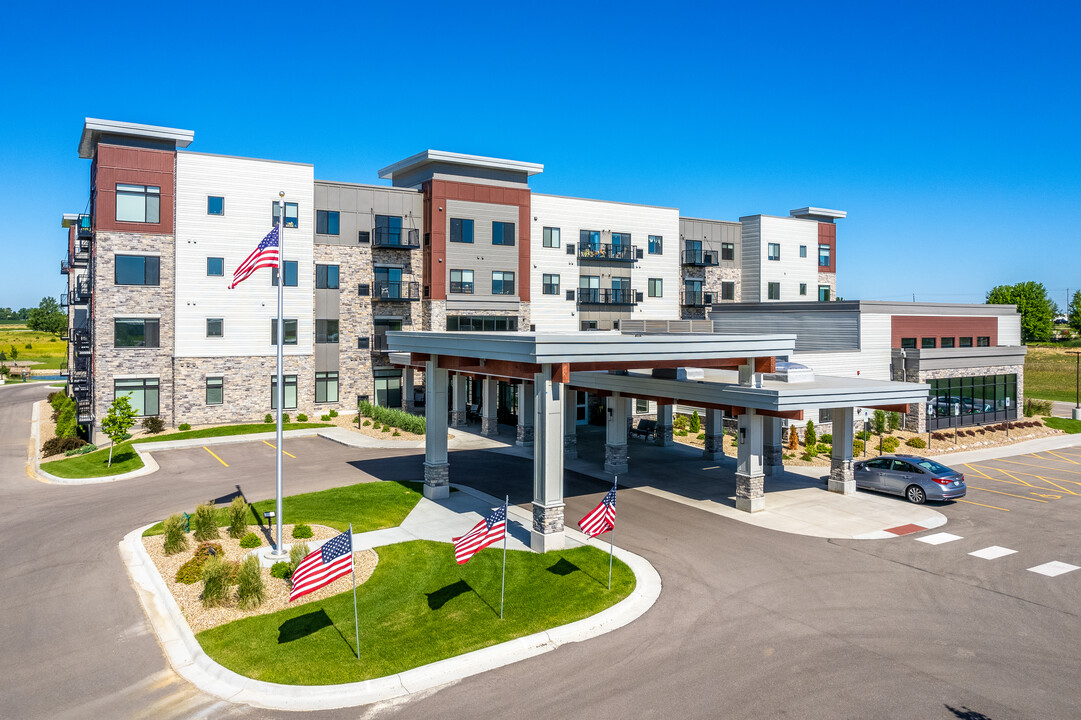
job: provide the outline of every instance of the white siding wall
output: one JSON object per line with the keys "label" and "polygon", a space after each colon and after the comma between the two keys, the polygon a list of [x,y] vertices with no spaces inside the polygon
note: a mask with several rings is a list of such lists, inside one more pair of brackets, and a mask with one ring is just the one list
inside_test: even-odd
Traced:
{"label": "white siding wall", "polygon": [[[679,218],[677,209],[635,205],[603,201],[533,194],[531,204],[533,218],[531,229],[531,318],[538,330],[578,330],[577,304],[566,299],[566,290],[577,290],[581,270],[576,255],[567,255],[566,243],[573,243],[577,253],[580,229],[631,233],[631,244],[643,250],[643,258],[635,262],[631,270],[631,284],[633,289],[642,293],[643,301],[634,307],[631,316],[635,319],[678,319],[680,283],[679,246]],[[560,277],[560,295],[542,295],[542,277],[543,273],[558,273]],[[589,264],[586,274],[601,275],[601,288],[611,288],[611,265]],[[543,227],[560,227],[561,239],[559,248],[543,248]],[[648,235],[660,235],[663,239],[663,254],[654,256],[648,253]],[[648,298],[648,278],[661,278],[663,286],[663,297]],[[601,243],[610,242],[603,234]]]}
{"label": "white siding wall", "polygon": [[1001,315],[998,319],[998,344],[1001,346],[1019,346],[1022,344],[1021,339],[1021,318],[1020,314],[1014,314],[1010,315]]}
{"label": "white siding wall", "polygon": [[[818,241],[818,222],[787,218],[763,216],[761,220],[760,252],[760,301],[766,301],[768,296],[768,282],[780,282],[780,301],[812,301],[818,298],[818,268],[817,263]],[[780,261],[768,261],[768,243],[780,243]],[[806,257],[799,257],[800,245],[807,246]],[[807,284],[807,295],[800,295],[800,283]]]}
{"label": "white siding wall", "polygon": [[[284,229],[284,259],[298,261],[298,286],[285,288],[284,317],[298,319],[298,345],[284,346],[286,355],[311,355],[313,342],[313,289],[314,179],[312,166],[181,152],[177,157],[176,238],[176,272],[175,295],[176,316],[175,355],[179,357],[262,356],[275,354],[270,335],[271,319],[276,317],[277,291],[270,285],[270,269],[259,270],[234,290],[228,289],[234,271],[272,228],[272,204],[284,190],[286,202],[298,202],[298,229]],[[207,195],[225,197],[225,215],[216,217],[207,214]],[[206,318],[224,318],[224,337],[206,338]],[[207,257],[224,257],[224,277],[207,277]]]}

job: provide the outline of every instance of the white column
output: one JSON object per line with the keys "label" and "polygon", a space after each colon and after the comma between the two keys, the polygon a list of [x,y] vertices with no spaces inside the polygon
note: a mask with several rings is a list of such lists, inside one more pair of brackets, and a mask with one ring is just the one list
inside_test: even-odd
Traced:
{"label": "white column", "polygon": [[578,395],[577,391],[566,391],[563,402],[564,408],[564,460],[578,458],[577,445],[577,409]]}
{"label": "white column", "polygon": [[497,409],[498,405],[498,379],[490,376],[485,376],[483,380],[482,395],[482,415],[481,436],[493,436],[498,435]]}
{"label": "white column", "polygon": [[467,376],[455,372],[452,378],[453,388],[452,396],[453,408],[451,412],[450,421],[451,427],[461,427],[466,424],[467,394]]}
{"label": "white column", "polygon": [[449,498],[449,465],[447,448],[448,392],[448,370],[438,368],[438,356],[432,355],[426,364],[426,392],[425,415],[426,422],[424,476],[425,481],[423,493],[426,498],[433,499]]}
{"label": "white column", "polygon": [[764,493],[763,460],[763,436],[762,417],[756,414],[752,408],[738,416],[737,441],[736,508],[748,512],[755,512],[765,509]]}
{"label": "white column", "polygon": [[629,403],[627,398],[623,397],[618,393],[614,393],[606,399],[606,435],[605,458],[605,472],[612,474],[623,474],[628,472],[627,429],[629,417]]}
{"label": "white column", "polygon": [[723,412],[719,410],[707,410],[705,415],[703,427],[705,435],[705,446],[703,452],[703,457],[710,460],[718,460],[724,456],[723,431]]}
{"label": "white column", "polygon": [[516,444],[522,447],[533,447],[534,425],[534,383],[525,380],[519,385],[518,398],[518,418]]}
{"label": "white column", "polygon": [[855,494],[855,485],[853,463],[853,445],[854,433],[853,429],[854,411],[853,407],[831,408],[832,436],[831,468],[828,484],[829,491],[848,495]]}
{"label": "white column", "polygon": [[781,418],[771,417],[763,417],[763,453],[764,475],[772,477],[780,477],[784,474],[783,461],[783,450],[782,437],[783,431]]}
{"label": "white column", "polygon": [[[533,526],[531,536],[531,547],[536,553],[563,549],[565,544],[563,479],[564,473],[563,441],[565,402],[563,384],[552,381],[551,366],[545,363],[540,373],[535,374],[534,383],[525,383],[524,386],[534,390],[529,405],[536,408],[530,416],[535,417]],[[523,401],[519,397],[519,411],[523,409]]]}
{"label": "white column", "polygon": [[670,446],[674,443],[673,434],[673,414],[674,406],[657,404],[657,421],[654,443],[659,446]]}

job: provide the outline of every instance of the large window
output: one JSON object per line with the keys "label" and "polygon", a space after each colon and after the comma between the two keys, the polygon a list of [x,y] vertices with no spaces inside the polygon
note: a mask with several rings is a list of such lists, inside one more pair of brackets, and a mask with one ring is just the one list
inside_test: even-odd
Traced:
{"label": "large window", "polygon": [[[285,287],[294,287],[298,286],[298,261],[284,260],[285,273],[284,277],[285,281],[284,283]],[[271,268],[271,285],[276,288],[278,281],[278,268]]]}
{"label": "large window", "polygon": [[955,348],[955,337],[942,337],[940,339],[942,348]]}
{"label": "large window", "polygon": [[721,245],[721,260],[730,261],[734,261],[735,250],[735,243],[723,242]]}
{"label": "large window", "polygon": [[542,294],[549,295],[558,295],[560,292],[560,276],[557,274],[552,274],[544,273],[542,276]]}
{"label": "large window", "polygon": [[160,223],[160,187],[143,185],[116,184],[116,220],[121,222]]}
{"label": "large window", "polygon": [[316,372],[315,377],[315,403],[334,402],[338,402],[338,393],[339,387],[338,372]]}
{"label": "large window", "polygon": [[114,379],[114,399],[126,395],[137,416],[150,416],[159,414],[159,378],[137,378],[133,379]]}
{"label": "large window", "polygon": [[721,283],[721,300],[735,300],[735,282],[727,281]]}
{"label": "large window", "polygon": [[503,271],[492,271],[492,295],[515,295],[515,273]]}
{"label": "large window", "polygon": [[[283,400],[283,409],[295,409],[297,406],[297,376],[295,375],[284,375]],[[277,375],[271,377],[271,409],[277,409]]]}
{"label": "large window", "polygon": [[469,243],[474,243],[474,220],[470,219],[465,219],[451,218],[450,223],[450,242]]}
{"label": "large window", "polygon": [[224,275],[224,259],[220,257],[207,257],[207,275],[220,277]]}
{"label": "large window", "polygon": [[[285,205],[285,228],[297,228],[299,223],[298,220],[299,212],[297,203],[287,203]],[[272,201],[272,224],[276,226],[279,222],[279,215],[280,211],[278,201]]]}
{"label": "large window", "polygon": [[456,294],[473,294],[474,290],[474,273],[472,270],[452,269],[450,272],[450,287],[449,292]]}
{"label": "large window", "polygon": [[340,215],[338,211],[316,210],[316,234],[339,235],[340,225]]}
{"label": "large window", "polygon": [[590,248],[594,251],[599,251],[600,245],[600,231],[592,230],[580,230],[580,250],[583,248]]}
{"label": "large window", "polygon": [[511,316],[487,316],[481,317],[459,316],[447,316],[447,331],[475,331],[480,332],[513,331],[518,331],[518,318]]}
{"label": "large window", "polygon": [[115,255],[114,283],[118,285],[131,285],[158,286],[160,282],[160,258],[156,256],[126,255]]}
{"label": "large window", "polygon": [[384,407],[400,408],[402,404],[402,377],[401,370],[383,370],[377,369],[373,371],[374,377],[375,400],[377,405]]}
{"label": "large window", "polygon": [[773,261],[780,261],[780,243],[768,243],[768,260]]}
{"label": "large window", "polygon": [[921,349],[933,349],[937,347],[937,342],[936,338],[932,337],[922,337],[921,340]]}
{"label": "large window", "polygon": [[[284,328],[283,345],[295,345],[298,343],[297,336],[297,319],[283,319]],[[277,345],[277,318],[271,319],[271,345]]]}
{"label": "large window", "polygon": [[543,230],[543,247],[549,247],[556,248],[560,246],[560,228],[544,227]]}
{"label": "large window", "polygon": [[206,337],[210,338],[223,337],[223,326],[224,322],[223,318],[206,318]]}
{"label": "large window", "polygon": [[492,244],[510,246],[515,245],[515,224],[508,222],[493,221],[492,226]]}
{"label": "large window", "polygon": [[831,249],[829,244],[819,244],[819,258],[818,263],[819,267],[829,267],[831,264]]}
{"label": "large window", "polygon": [[831,289],[829,285],[818,285],[818,300],[825,302],[831,301],[830,300]]}
{"label": "large window", "polygon": [[977,347],[990,347],[990,337],[984,336],[978,336],[977,339]]}
{"label": "large window", "polygon": [[780,300],[780,282],[770,282],[767,286],[767,299],[772,300]]}
{"label": "large window", "polygon": [[658,255],[663,254],[663,237],[656,235],[648,235],[648,254],[653,254]]}
{"label": "large window", "polygon": [[115,318],[114,323],[114,348],[159,348],[159,333],[160,321],[156,318]]}
{"label": "large window", "polygon": [[208,196],[207,201],[207,214],[220,216],[224,215],[224,202],[225,198],[221,196]]}
{"label": "large window", "polygon": [[959,346],[963,348],[969,348],[973,347],[973,339],[970,335],[966,337],[959,337]]}
{"label": "large window", "polygon": [[335,319],[316,319],[315,324],[315,343],[326,343],[335,344],[339,342],[339,320]]}
{"label": "large window", "polygon": [[914,337],[902,337],[901,340],[901,345],[900,345],[902,349],[916,349],[917,345],[917,339]]}
{"label": "large window", "polygon": [[391,216],[375,215],[375,226],[374,230],[376,243],[386,245],[401,245],[402,219],[400,216]]}
{"label": "large window", "polygon": [[224,394],[223,389],[224,381],[222,376],[215,377],[206,377],[205,401],[207,405],[220,405],[224,403]]}
{"label": "large window", "polygon": [[992,375],[954,378],[932,379],[927,381],[931,386],[931,396],[927,405],[928,427],[932,430],[947,427],[956,427],[1011,420],[1017,418],[1017,376],[1013,374]]}
{"label": "large window", "polygon": [[339,289],[339,265],[316,265],[316,289]]}
{"label": "large window", "polygon": [[663,278],[648,278],[648,296],[658,298],[663,297]]}

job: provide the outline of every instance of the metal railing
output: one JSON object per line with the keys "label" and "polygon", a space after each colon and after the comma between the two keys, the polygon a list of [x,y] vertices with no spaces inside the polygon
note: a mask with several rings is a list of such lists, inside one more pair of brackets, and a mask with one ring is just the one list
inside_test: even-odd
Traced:
{"label": "metal railing", "polygon": [[635,261],[637,250],[635,245],[629,244],[600,244],[586,243],[579,245],[578,256],[580,260],[631,262]]}
{"label": "metal railing", "polygon": [[419,233],[418,229],[375,227],[372,234],[371,244],[373,248],[393,248],[411,250],[420,248]]}
{"label": "metal railing", "polygon": [[420,299],[420,291],[419,282],[413,281],[394,282],[382,281],[376,281],[373,286],[373,290],[372,297],[373,301],[414,301]]}
{"label": "metal railing", "polygon": [[85,237],[80,236],[74,240],[74,251],[68,259],[68,263],[70,267],[86,267],[89,262],[91,253],[91,240],[89,236]]}
{"label": "metal railing", "polygon": [[624,289],[578,288],[577,298],[579,304],[619,305],[636,304],[636,292],[630,288]]}
{"label": "metal railing", "polygon": [[370,349],[373,352],[385,353],[389,351],[388,339],[385,334],[377,333],[371,336]]}
{"label": "metal railing", "polygon": [[87,304],[91,298],[92,290],[91,277],[85,274],[76,279],[75,283],[70,292],[69,305],[78,305]]}
{"label": "metal railing", "polygon": [[685,291],[682,292],[681,305],[685,307],[705,307],[713,304],[714,300],[714,293],[702,291]]}
{"label": "metal railing", "polygon": [[682,254],[682,265],[705,266],[715,266],[719,265],[719,255],[716,251],[696,250],[684,250]]}
{"label": "metal railing", "polygon": [[451,281],[449,292],[452,294],[474,294],[474,283],[471,281]]}

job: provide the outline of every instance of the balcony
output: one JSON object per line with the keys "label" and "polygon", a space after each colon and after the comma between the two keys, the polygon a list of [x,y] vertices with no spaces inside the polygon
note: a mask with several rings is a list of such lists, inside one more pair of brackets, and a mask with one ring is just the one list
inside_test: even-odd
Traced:
{"label": "balcony", "polygon": [[372,248],[412,250],[420,248],[419,237],[419,231],[415,229],[376,227],[373,231],[371,243]]}
{"label": "balcony", "polygon": [[373,286],[372,297],[373,301],[416,301],[420,300],[420,283],[415,281],[401,282],[376,281]]}
{"label": "balcony", "polygon": [[629,288],[619,289],[578,288],[577,301],[579,305],[633,305],[642,300],[640,294]]}
{"label": "balcony", "polygon": [[63,293],[59,295],[59,304],[60,308],[67,308],[69,305],[69,298],[67,293]]}
{"label": "balcony", "polygon": [[90,330],[86,329],[77,329],[72,332],[71,342],[76,358],[87,357],[92,354],[92,336]]}
{"label": "balcony", "polygon": [[60,273],[63,275],[69,275],[71,268],[71,263],[67,260],[62,260],[60,267]]}
{"label": "balcony", "polygon": [[91,237],[83,237],[80,232],[80,236],[75,239],[74,244],[74,251],[68,261],[69,268],[77,268],[87,267],[90,259],[91,243]]}
{"label": "balcony", "polygon": [[387,336],[381,333],[372,334],[370,341],[370,350],[374,353],[385,353],[389,352],[389,348]]}
{"label": "balcony", "polygon": [[719,266],[719,254],[715,251],[691,250],[684,250],[682,254],[682,264],[693,266]]}
{"label": "balcony", "polygon": [[681,306],[686,307],[704,307],[711,306],[714,301],[714,293],[701,291],[683,291],[681,299]]}
{"label": "balcony", "polygon": [[638,257],[638,251],[636,245],[626,244],[595,244],[588,243],[579,245],[578,257],[580,261],[617,262],[634,262]]}
{"label": "balcony", "polygon": [[81,214],[78,219],[77,234],[77,238],[85,238],[89,240],[92,236],[92,217],[88,214]]}
{"label": "balcony", "polygon": [[91,279],[89,275],[84,274],[76,279],[73,287],[70,292],[70,305],[83,305],[88,304],[91,298],[92,290]]}

